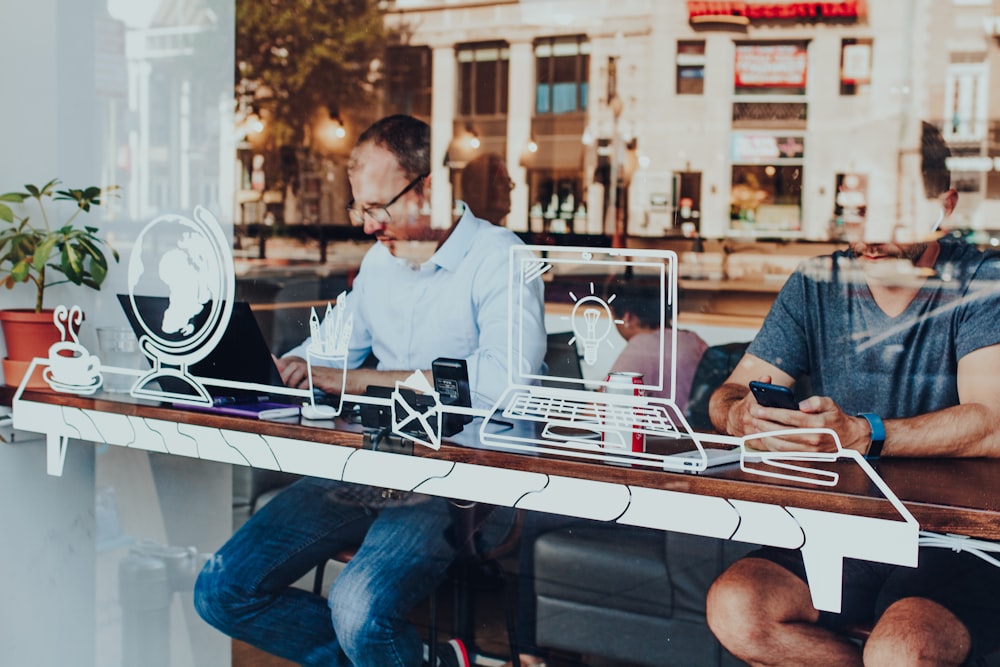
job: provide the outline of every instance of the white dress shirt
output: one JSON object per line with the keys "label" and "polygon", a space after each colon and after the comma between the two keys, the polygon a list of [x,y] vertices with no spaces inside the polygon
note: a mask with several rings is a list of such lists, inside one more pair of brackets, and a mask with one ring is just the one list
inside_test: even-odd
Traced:
{"label": "white dress shirt", "polygon": [[[490,408],[508,385],[509,279],[509,247],[523,244],[513,232],[475,217],[467,208],[451,234],[430,259],[418,266],[392,256],[385,247],[377,243],[366,253],[345,304],[349,313],[353,313],[353,330],[349,347],[348,368],[358,368],[372,352],[378,360],[378,370],[430,370],[433,359],[440,357],[461,358],[467,361],[474,408]],[[541,369],[545,352],[544,297],[540,281],[534,281],[523,311],[512,316],[523,318],[522,328],[526,342],[520,368]],[[309,339],[285,354],[305,357]]]}

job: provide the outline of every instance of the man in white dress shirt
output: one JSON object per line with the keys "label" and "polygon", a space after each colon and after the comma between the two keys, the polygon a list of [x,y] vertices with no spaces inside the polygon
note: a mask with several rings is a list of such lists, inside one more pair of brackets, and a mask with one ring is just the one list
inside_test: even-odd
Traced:
{"label": "man in white dress shirt", "polygon": [[[418,667],[425,660],[421,638],[407,618],[412,608],[439,584],[456,553],[448,537],[452,522],[447,500],[413,493],[373,497],[372,488],[319,478],[303,478],[266,504],[222,547],[197,580],[195,598],[200,615],[223,632],[272,653],[304,665]],[[509,247],[522,243],[511,231],[478,218],[467,208],[448,229],[434,228],[430,216],[430,129],[425,123],[409,116],[391,116],[378,121],[360,136],[347,170],[355,198],[348,210],[352,221],[378,241],[366,255],[343,306],[354,320],[348,355],[347,393],[362,394],[368,385],[393,386],[416,370],[428,370],[438,356],[466,359],[475,406],[488,407],[506,388],[508,362],[533,371],[541,366],[545,351],[544,304],[540,286],[527,301],[530,305],[517,314],[533,342],[523,359],[507,359]],[[330,588],[328,599],[293,587],[294,582],[338,552],[355,547],[357,552]],[[292,387],[306,384],[305,342],[278,360],[283,380]],[[469,665],[462,642],[454,639],[438,648],[439,665]],[[340,391],[340,372],[314,366],[314,384],[323,390]],[[379,360],[376,369],[360,368],[371,353]]]}

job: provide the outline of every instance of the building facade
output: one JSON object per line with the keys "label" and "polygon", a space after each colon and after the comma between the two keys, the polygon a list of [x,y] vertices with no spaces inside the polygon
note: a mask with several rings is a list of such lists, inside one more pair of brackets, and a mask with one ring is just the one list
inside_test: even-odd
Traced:
{"label": "building facade", "polygon": [[[389,91],[387,99],[425,99],[425,103],[398,109],[428,116],[433,128],[435,182],[456,182],[455,174],[477,152],[503,154],[515,184],[507,224],[515,230],[639,236],[763,237],[821,239],[836,237],[843,222],[860,216],[877,225],[897,225],[918,195],[906,179],[920,169],[916,150],[922,120],[938,126],[952,147],[954,180],[963,195],[954,225],[989,230],[1000,209],[995,165],[997,92],[999,0],[844,0],[825,2],[762,0],[723,2],[634,0],[455,2],[436,0],[396,0],[386,20],[408,36],[401,61],[426,63],[425,71],[409,77],[430,94],[403,95]],[[456,193],[435,187],[435,210],[446,216]]]}

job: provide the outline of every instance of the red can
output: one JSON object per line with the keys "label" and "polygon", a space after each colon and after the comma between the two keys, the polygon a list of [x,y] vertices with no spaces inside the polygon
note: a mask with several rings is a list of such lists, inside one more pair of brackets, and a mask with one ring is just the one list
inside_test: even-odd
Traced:
{"label": "red can", "polygon": [[[616,404],[613,398],[607,402],[605,421],[606,426],[602,439],[606,447],[631,442],[631,452],[645,452],[645,434],[638,430],[639,422],[637,410],[633,405]],[[607,378],[606,394],[638,397],[646,396],[643,386],[644,380],[641,372],[611,372]]]}

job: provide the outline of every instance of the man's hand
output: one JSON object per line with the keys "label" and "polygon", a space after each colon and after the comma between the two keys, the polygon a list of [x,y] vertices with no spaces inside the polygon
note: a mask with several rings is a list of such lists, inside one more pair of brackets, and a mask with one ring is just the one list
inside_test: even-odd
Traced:
{"label": "man's hand", "polygon": [[[866,452],[870,444],[870,427],[864,418],[847,415],[830,397],[813,396],[801,401],[797,411],[759,406],[750,394],[746,412],[745,423],[748,428],[747,433],[764,433],[770,431],[789,429],[828,429],[838,433],[843,448]],[[837,450],[836,443],[829,435],[813,433],[793,436],[755,438],[749,444],[752,448],[781,452],[797,451],[814,452],[833,452]]]}
{"label": "man's hand", "polygon": [[[283,383],[287,386],[295,388],[309,388],[308,365],[305,359],[295,356],[275,358],[275,363],[279,370]],[[344,369],[313,365],[312,369],[313,379],[313,387],[321,390],[328,394],[340,395],[342,388]]]}
{"label": "man's hand", "polygon": [[309,380],[308,375],[308,365],[305,359],[297,356],[289,356],[280,358],[274,357],[274,361],[279,371],[282,381],[286,386],[294,388],[307,388]]}

